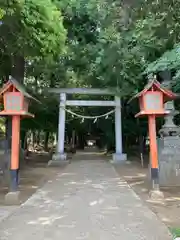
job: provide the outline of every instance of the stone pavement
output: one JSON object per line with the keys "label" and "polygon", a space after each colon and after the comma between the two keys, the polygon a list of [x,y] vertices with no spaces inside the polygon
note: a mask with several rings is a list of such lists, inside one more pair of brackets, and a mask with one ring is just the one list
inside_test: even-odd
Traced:
{"label": "stone pavement", "polygon": [[13,213],[13,211],[18,207],[16,206],[0,206],[0,222],[4,219],[6,218]]}
{"label": "stone pavement", "polygon": [[172,239],[166,227],[148,208],[137,196],[129,186],[123,180],[119,178],[111,164],[103,160],[87,160],[82,161],[75,161],[68,165],[65,169],[63,173],[59,173],[53,180],[48,182],[43,188],[39,190],[25,203],[14,211],[12,215],[0,222],[0,240],[79,240],[81,239],[96,240],[168,240]]}

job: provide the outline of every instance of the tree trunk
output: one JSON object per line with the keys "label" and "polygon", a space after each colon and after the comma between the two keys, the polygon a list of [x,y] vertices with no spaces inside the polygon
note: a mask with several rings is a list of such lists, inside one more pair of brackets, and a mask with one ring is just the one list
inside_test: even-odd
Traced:
{"label": "tree trunk", "polygon": [[21,132],[21,147],[25,150],[24,148],[25,144],[26,136],[26,132],[27,131],[23,130]]}
{"label": "tree trunk", "polygon": [[16,55],[14,55],[12,59],[12,70],[11,74],[13,78],[15,78],[18,82],[23,83],[24,81],[25,64],[25,62],[24,57]]}
{"label": "tree trunk", "polygon": [[57,144],[57,134],[55,132],[53,135],[54,137],[53,146],[56,146]]}
{"label": "tree trunk", "polygon": [[40,144],[40,132],[37,130],[35,133],[35,142],[36,146],[39,146]]}
{"label": "tree trunk", "polygon": [[44,145],[44,150],[47,151],[48,151],[48,144],[49,136],[49,132],[45,132],[45,136]]}
{"label": "tree trunk", "polygon": [[34,151],[35,143],[35,133],[36,132],[32,131],[32,147]]}

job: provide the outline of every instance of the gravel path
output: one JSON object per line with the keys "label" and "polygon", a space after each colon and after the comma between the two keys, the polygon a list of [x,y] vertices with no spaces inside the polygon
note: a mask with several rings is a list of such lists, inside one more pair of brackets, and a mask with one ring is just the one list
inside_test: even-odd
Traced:
{"label": "gravel path", "polygon": [[65,170],[57,175],[53,180],[48,182],[43,188],[39,190],[24,204],[13,212],[13,214],[0,223],[0,240],[78,240],[82,239],[93,240],[167,240],[172,239],[167,228],[146,205],[142,202],[128,185],[118,175],[111,164],[102,160],[87,160],[82,161],[76,161],[69,164]]}

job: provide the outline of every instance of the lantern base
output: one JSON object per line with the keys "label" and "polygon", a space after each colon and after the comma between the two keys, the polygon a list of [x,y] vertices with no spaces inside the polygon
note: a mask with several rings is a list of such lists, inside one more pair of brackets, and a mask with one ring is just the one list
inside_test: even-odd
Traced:
{"label": "lantern base", "polygon": [[20,203],[20,192],[18,191],[14,191],[16,192],[8,192],[5,196],[5,203],[8,205],[19,205]]}
{"label": "lantern base", "polygon": [[67,160],[67,154],[65,153],[55,153],[52,158],[53,159],[48,162],[48,166],[55,166],[53,167],[61,166],[65,165],[69,163],[69,160]]}
{"label": "lantern base", "polygon": [[151,115],[155,115],[157,117],[161,117],[165,115],[167,115],[171,112],[169,111],[155,111],[157,112],[149,111],[141,111],[135,115],[136,119],[138,117],[143,117]]}
{"label": "lantern base", "polygon": [[22,117],[27,117],[34,118],[34,115],[28,112],[24,111],[1,111],[0,114],[0,116],[9,116],[20,115]]}
{"label": "lantern base", "polygon": [[123,162],[127,160],[127,154],[122,154],[124,153],[118,154],[120,153],[117,153],[113,154],[113,159],[111,160],[112,164],[113,162],[114,164]]}
{"label": "lantern base", "polygon": [[158,157],[159,161],[159,182],[161,187],[179,187],[180,185],[180,157],[179,159],[180,153],[180,136],[167,136],[160,139],[158,139],[158,147],[159,153]]}
{"label": "lantern base", "polygon": [[164,195],[162,191],[158,190],[152,190],[149,192],[149,196],[151,200],[155,201],[164,199]]}

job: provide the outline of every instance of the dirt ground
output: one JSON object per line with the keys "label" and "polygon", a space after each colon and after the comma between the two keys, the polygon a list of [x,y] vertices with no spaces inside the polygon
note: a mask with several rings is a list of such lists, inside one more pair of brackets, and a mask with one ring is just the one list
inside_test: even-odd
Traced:
{"label": "dirt ground", "polygon": [[[172,188],[163,188],[164,196],[165,196],[164,200],[159,202],[157,200],[156,202],[149,199],[149,191],[151,187],[150,181],[148,179],[148,168],[146,167],[142,168],[140,164],[134,157],[133,160],[121,165],[116,165],[115,168],[119,175],[124,178],[141,199],[146,202],[146,203],[168,227],[173,228],[180,228],[180,187]],[[19,188],[21,193],[20,198],[22,202],[26,201],[37,189],[43,186],[46,182],[54,177],[59,171],[63,171],[63,168],[51,168],[46,166],[49,160],[49,156],[46,154],[38,154],[32,153],[29,158],[27,162],[21,170],[20,175],[20,183]],[[4,197],[8,190],[8,185],[0,182],[0,206],[4,206]]]}
{"label": "dirt ground", "polygon": [[148,168],[146,167],[142,168],[142,167],[138,161],[130,161],[125,164],[115,166],[116,171],[118,172],[120,176],[124,178],[131,187],[142,200],[146,202],[146,203],[151,209],[168,227],[173,228],[180,228],[180,187],[170,188],[160,188],[163,192],[165,197],[163,201],[153,201],[149,199],[149,191],[151,188],[151,186],[148,175]]}
{"label": "dirt ground", "polygon": [[[20,199],[21,203],[27,200],[37,189],[45,184],[48,180],[53,178],[59,171],[63,171],[63,169],[61,168],[57,168],[47,167],[47,164],[50,159],[50,157],[45,153],[43,154],[31,153],[28,159],[27,158],[27,163],[25,164],[24,165],[20,171],[20,183],[19,187],[20,193]],[[1,181],[0,182],[0,206],[1,206],[5,205],[4,201],[4,197],[5,195],[8,191],[8,184]]]}

